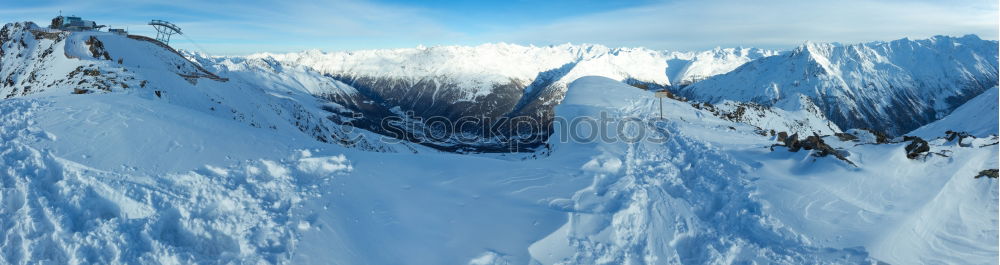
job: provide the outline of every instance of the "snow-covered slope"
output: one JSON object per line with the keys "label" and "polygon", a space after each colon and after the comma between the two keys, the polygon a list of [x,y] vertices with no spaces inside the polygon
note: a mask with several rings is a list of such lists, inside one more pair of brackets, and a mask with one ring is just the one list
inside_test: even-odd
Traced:
{"label": "snow-covered slope", "polygon": [[[997,150],[993,146],[964,148],[938,141],[931,150],[953,154],[952,158],[934,155],[918,161],[907,159],[902,149],[905,144],[857,145],[827,137],[827,141],[843,149],[858,168],[831,157],[815,158],[807,152],[767,151],[768,139],[758,136],[745,125],[729,131],[715,127],[729,126],[725,121],[697,116],[699,112],[673,101],[664,108],[676,116],[651,125],[652,133],[668,134],[666,143],[563,143],[554,147],[553,156],[586,153],[592,158],[580,167],[594,177],[594,182],[567,201],[552,202],[569,210],[570,221],[554,233],[532,245],[531,254],[544,264],[645,263],[659,264],[686,263],[708,264],[756,261],[760,263],[862,263],[866,256],[891,263],[996,263],[997,252],[997,181],[972,178],[980,169],[996,167]],[[565,101],[556,108],[560,115],[594,116],[599,112],[621,113],[624,117],[655,114],[655,101],[608,78],[588,77],[573,82]],[[962,212],[954,215],[933,215],[933,211]]]}
{"label": "snow-covered slope", "polygon": [[304,199],[320,195],[318,185],[341,173],[350,171],[350,162],[337,155],[309,157],[288,152],[298,145],[318,143],[310,139],[295,139],[293,134],[272,135],[270,131],[258,130],[235,121],[214,117],[205,113],[131,95],[64,95],[50,97],[26,97],[0,101],[0,228],[0,264],[101,264],[286,263],[295,248],[302,218],[292,214]]}
{"label": "snow-covered slope", "polygon": [[[981,167],[996,167],[996,149],[940,146],[963,160],[934,157],[914,162],[902,158],[902,144],[853,146],[845,143],[858,169],[830,157],[822,158],[779,150],[769,152],[770,138],[757,135],[751,126],[723,120],[680,101],[665,101],[666,119],[642,129],[666,142],[576,142],[554,137],[552,154],[540,159],[513,161],[453,154],[401,154],[366,152],[295,136],[301,132],[293,128],[257,129],[244,123],[136,93],[84,94],[55,93],[0,100],[0,173],[2,194],[0,249],[4,263],[125,263],[464,264],[722,263],[742,262],[843,264],[882,260],[893,262],[934,259],[945,262],[991,262],[997,254],[996,248],[970,248],[996,242],[996,179],[973,179],[969,174]],[[604,77],[586,77],[573,82],[558,115],[587,118],[603,111],[619,118],[656,116],[657,107],[649,93]],[[960,220],[932,213],[956,203],[964,207]],[[938,238],[928,244],[892,248],[898,244],[920,242],[913,237]],[[933,176],[956,185],[920,185]],[[811,207],[800,197],[826,200],[820,208]],[[886,174],[876,178],[888,184],[866,185],[873,174]],[[885,196],[879,191],[892,185],[906,185]],[[813,189],[828,189],[828,197],[816,198]],[[907,164],[912,170],[883,170]],[[934,253],[941,245],[957,251]],[[902,227],[897,230],[869,229],[875,227]],[[809,177],[827,171],[830,177]],[[822,220],[838,220],[834,226]],[[861,200],[876,195],[880,200]]]}
{"label": "snow-covered slope", "polygon": [[157,100],[221,118],[234,120],[262,130],[279,130],[291,127],[301,132],[301,137],[373,150],[392,151],[411,150],[404,146],[391,147],[373,140],[380,136],[335,122],[327,117],[334,115],[325,109],[334,108],[329,103],[320,101],[307,92],[316,90],[331,91],[348,87],[331,80],[319,80],[309,83],[298,80],[291,82],[283,76],[257,76],[253,79],[231,79],[221,77],[184,58],[180,53],[157,41],[143,36],[125,36],[102,32],[66,32],[41,28],[31,22],[6,24],[0,32],[0,78],[7,80],[0,84],[0,93],[6,98],[34,95],[39,96],[100,93],[128,94],[150,100]]}
{"label": "snow-covered slope", "polygon": [[727,100],[715,105],[705,102],[692,104],[697,108],[707,110],[716,116],[727,120],[755,126],[760,133],[773,135],[779,132],[786,132],[790,134],[811,135],[815,134],[824,135],[831,135],[842,132],[838,126],[829,121],[817,107],[810,102],[808,98],[802,97],[803,104],[811,106],[807,108],[794,111],[789,111],[777,108],[769,107],[750,102],[736,102]]}
{"label": "snow-covered slope", "polygon": [[803,109],[799,96],[804,95],[823,110],[824,114],[843,129],[856,128],[873,128],[896,136],[943,117],[963,103],[998,83],[998,45],[996,41],[982,40],[972,34],[959,38],[942,36],[919,40],[904,39],[888,42],[877,42],[846,45],[809,42],[790,52],[754,61],[726,74],[713,77],[682,89],[683,95],[699,100],[714,102],[724,100],[749,101],[790,110]]}
{"label": "snow-covered slope", "polygon": [[[406,143],[388,144],[339,120],[340,105],[316,98],[325,93],[344,97],[363,92],[307,67],[261,58],[206,65],[206,73],[167,48],[145,40],[94,32],[67,33],[60,39],[32,41],[31,25],[5,26],[0,72],[14,81],[4,92],[17,91],[13,97],[0,100],[0,255],[1,264],[557,264],[678,264],[759,263],[764,264],[955,263],[996,264],[998,180],[972,177],[980,170],[998,168],[997,138],[985,138],[975,145],[960,145],[940,139],[929,142],[930,155],[907,159],[904,143],[872,144],[823,138],[854,164],[814,151],[789,152],[751,123],[794,126],[770,119],[776,117],[815,118],[804,113],[767,112],[744,106],[743,115],[771,117],[742,123],[721,118],[713,111],[676,100],[663,100],[664,119],[659,119],[659,101],[649,92],[608,77],[589,76],[567,81],[566,95],[553,114],[572,120],[606,117],[610,123],[571,127],[557,123],[547,149],[530,160],[439,152]],[[645,135],[640,142],[581,137],[598,128],[614,137]],[[723,113],[736,113],[741,105],[719,106]],[[347,135],[373,140],[345,143]],[[229,67],[215,78],[210,70]]]}
{"label": "snow-covered slope", "polygon": [[[929,260],[990,263],[997,249],[983,248],[996,240],[996,180],[971,178],[976,169],[996,166],[996,149],[934,145],[935,151],[949,148],[957,159],[930,157],[925,161],[909,161],[902,153],[903,144],[854,146],[843,142],[858,169],[831,157],[819,158],[783,150],[769,151],[770,138],[757,135],[754,127],[722,120],[680,101],[665,101],[666,119],[643,128],[666,142],[577,142],[555,137],[551,155],[536,160],[512,161],[453,154],[395,154],[366,152],[294,137],[298,130],[259,130],[242,123],[132,94],[65,94],[42,97],[31,96],[0,101],[3,111],[0,150],[5,206],[0,212],[5,227],[2,248],[6,262],[107,263],[221,263],[448,264],[475,262],[491,264],[701,263],[736,262],[844,264],[874,259],[894,262]],[[573,82],[557,114],[568,117],[590,117],[603,111],[619,118],[656,116],[656,102],[644,91],[606,78],[588,77]],[[963,208],[960,220],[935,213],[956,204]],[[907,164],[908,170],[884,170]],[[884,188],[899,186],[886,197]],[[950,185],[923,185],[930,180]],[[928,242],[901,248],[898,244]],[[932,252],[943,247],[956,251]],[[557,137],[567,128],[557,127]]]}
{"label": "snow-covered slope", "polygon": [[917,136],[925,138],[934,138],[944,136],[946,131],[966,132],[973,136],[980,137],[985,137],[991,135],[998,135],[998,130],[1000,119],[999,115],[998,102],[1000,99],[997,87],[993,87],[954,110],[951,114],[941,119],[921,127],[907,134],[908,135]]}

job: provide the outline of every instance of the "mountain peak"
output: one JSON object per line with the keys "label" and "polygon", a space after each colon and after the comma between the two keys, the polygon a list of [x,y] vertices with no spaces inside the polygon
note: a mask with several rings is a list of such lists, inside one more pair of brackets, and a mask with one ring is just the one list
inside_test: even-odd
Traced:
{"label": "mountain peak", "polygon": [[937,36],[924,40],[898,40],[890,42],[872,42],[844,45],[833,43],[806,42],[785,56],[756,61],[752,67],[747,67],[697,83],[685,89],[687,97],[715,101],[725,99],[795,107],[794,102],[784,102],[800,94],[809,96],[840,128],[871,128],[884,131],[892,135],[899,135],[934,120],[941,114],[947,113],[968,99],[995,85],[998,80],[998,46],[996,41],[986,41],[971,37],[958,38],[943,36]]}

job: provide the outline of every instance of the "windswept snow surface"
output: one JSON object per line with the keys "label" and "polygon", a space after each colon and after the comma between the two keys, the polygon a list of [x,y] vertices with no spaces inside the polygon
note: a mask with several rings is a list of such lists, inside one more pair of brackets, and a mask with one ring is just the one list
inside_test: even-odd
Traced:
{"label": "windswept snow surface", "polygon": [[[454,154],[400,154],[365,152],[304,139],[289,141],[288,131],[259,129],[234,121],[127,94],[32,96],[2,101],[2,156],[2,255],[6,263],[166,263],[421,264],[491,264],[726,263],[751,261],[793,264],[933,261],[990,264],[996,259],[997,180],[971,178],[977,169],[997,166],[997,149],[935,146],[953,151],[951,158],[935,157],[914,161],[903,158],[902,144],[849,146],[850,158],[862,168],[855,168],[831,157],[815,158],[801,152],[769,151],[770,139],[754,134],[753,127],[722,120],[682,102],[665,101],[667,118],[644,131],[666,137],[666,143],[556,142],[550,156],[535,160],[514,161]],[[557,113],[568,117],[591,116],[604,110],[616,118],[656,116],[656,101],[646,92],[607,78],[587,77],[574,81]],[[213,124],[211,132],[195,134],[200,124]],[[84,106],[94,106],[98,111],[79,113]],[[957,215],[940,215],[939,211],[958,211]],[[903,165],[908,170],[885,170]]]}

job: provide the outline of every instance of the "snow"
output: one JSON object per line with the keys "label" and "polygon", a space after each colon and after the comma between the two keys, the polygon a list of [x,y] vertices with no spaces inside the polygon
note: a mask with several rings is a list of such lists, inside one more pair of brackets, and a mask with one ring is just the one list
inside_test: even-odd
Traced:
{"label": "snow", "polygon": [[741,48],[717,48],[709,51],[693,52],[675,52],[671,53],[672,58],[667,62],[672,65],[667,70],[668,75],[675,85],[688,85],[698,81],[703,80],[716,75],[724,74],[750,61],[761,58],[770,56],[779,55],[777,51],[764,50],[753,48]]}
{"label": "snow", "polygon": [[767,210],[791,229],[808,235],[812,243],[833,247],[865,246],[874,258],[893,264],[961,263],[978,264],[996,264],[997,226],[997,185],[996,181],[972,178],[981,169],[997,167],[997,150],[993,148],[957,148],[934,146],[931,151],[950,150],[949,157],[933,156],[921,161],[908,160],[903,149],[906,143],[887,145],[859,145],[850,149],[849,159],[859,164],[858,168],[847,166],[835,160],[816,161],[817,165],[804,166],[795,162],[810,159],[794,153],[778,152],[765,157],[753,156],[760,163],[761,173],[759,197],[768,202]]}
{"label": "snow", "polygon": [[[120,160],[115,150],[80,158],[60,147],[71,146],[114,146],[123,151],[141,149],[127,145],[136,136],[122,135],[99,142],[80,141],[68,137],[58,140],[36,138],[23,128],[37,126],[45,131],[58,130],[48,123],[60,109],[51,107],[61,105],[61,101],[9,99],[0,103],[3,141],[0,145],[0,178],[5,185],[0,197],[5,207],[0,208],[0,220],[3,224],[0,262],[14,264],[46,262],[64,264],[101,263],[278,263],[287,261],[296,241],[292,224],[298,219],[289,219],[292,209],[306,197],[315,197],[318,191],[309,187],[324,181],[328,176],[320,175],[305,179],[311,172],[294,172],[299,178],[290,178],[291,167],[286,163],[263,159],[232,162],[225,166],[204,165],[205,170],[167,171],[155,166],[161,163],[180,160],[194,154],[161,153],[150,150],[133,154],[137,160]],[[163,124],[140,124],[133,124],[145,131],[154,131]],[[139,113],[144,119],[157,120],[156,116]],[[69,121],[76,119],[62,116],[54,119]],[[266,166],[270,171],[252,170]],[[82,164],[101,165],[100,169]],[[104,118],[116,117],[114,112]],[[66,132],[82,133],[71,129]],[[186,162],[207,162],[192,160]]]}
{"label": "snow", "polygon": [[698,100],[715,103],[727,100],[757,103],[793,111],[808,108],[801,105],[800,97],[807,97],[820,108],[827,117],[842,129],[869,128],[885,132],[893,136],[898,136],[942,117],[969,99],[996,85],[998,81],[998,41],[980,39],[972,34],[961,37],[938,36],[921,40],[902,39],[889,42],[873,42],[846,45],[808,42],[793,50],[780,55],[762,58],[743,65],[733,71],[719,75],[683,88],[682,95]]}
{"label": "snow", "polygon": [[293,66],[306,66],[325,74],[376,77],[390,77],[414,82],[429,78],[440,78],[456,82],[466,95],[467,99],[489,94],[495,84],[502,84],[516,79],[529,84],[545,71],[560,70],[562,76],[556,81],[565,85],[582,76],[599,75],[622,81],[631,79],[662,85],[687,84],[710,76],[727,72],[753,59],[778,54],[773,51],[745,48],[735,49],[731,48],[700,52],[655,51],[642,48],[610,48],[600,45],[586,44],[578,45],[568,44],[541,47],[500,43],[475,46],[441,46],[386,50],[367,50],[330,53],[312,50],[299,53],[279,54],[264,53],[241,57],[214,59],[224,65],[245,60],[272,60]]}
{"label": "snow", "polygon": [[932,123],[923,126],[907,134],[927,138],[944,137],[946,131],[966,132],[973,136],[980,137],[986,137],[990,135],[998,135],[1000,116],[998,106],[999,97],[998,96],[998,88],[995,86],[957,108],[947,116]]}
{"label": "snow", "polygon": [[328,175],[340,172],[348,172],[353,168],[347,163],[347,159],[342,155],[337,156],[313,158],[309,157],[300,159],[297,168],[302,171],[318,175]]}
{"label": "snow", "polygon": [[717,114],[722,116],[731,115],[735,117],[731,121],[743,123],[757,127],[762,131],[788,132],[788,134],[813,135],[811,134],[830,135],[841,132],[839,127],[828,120],[823,114],[819,108],[814,105],[805,97],[800,98],[804,107],[803,109],[791,111],[778,108],[768,107],[756,104],[726,100],[713,106],[713,109],[717,111]]}
{"label": "snow", "polygon": [[[659,120],[659,101],[649,92],[625,84],[616,76],[569,76],[565,99],[555,109],[557,115],[568,119],[606,116],[614,122],[635,118],[645,121],[628,128],[666,141],[572,141],[561,136],[571,129],[557,125],[549,153],[523,159],[444,153],[415,145],[381,143],[368,132],[341,127],[328,121],[317,93],[352,93],[348,85],[321,78],[322,67],[288,64],[269,59],[229,58],[207,68],[253,69],[227,72],[228,82],[208,78],[184,79],[176,71],[198,71],[180,56],[143,41],[95,33],[113,57],[123,57],[123,65],[84,54],[70,59],[59,50],[79,45],[87,33],[73,34],[64,41],[42,39],[25,50],[25,60],[2,57],[4,75],[16,72],[19,84],[36,68],[40,79],[29,83],[54,85],[21,96],[24,86],[2,86],[4,94],[17,90],[17,97],[0,100],[0,254],[0,264],[132,264],[249,263],[258,264],[634,264],[776,263],[780,264],[937,263],[997,264],[998,180],[972,177],[980,170],[998,167],[998,151],[990,140],[968,147],[932,140],[932,155],[912,160],[905,157],[904,143],[842,142],[830,136],[823,139],[844,151],[856,167],[832,157],[814,157],[809,151],[789,152],[758,132],[757,126],[774,126],[823,117],[806,112],[769,112],[755,124],[727,121],[685,102],[663,99],[664,119]],[[643,59],[615,58],[603,48],[488,46],[359,52],[388,60],[399,54],[433,57],[442,49],[455,54],[487,48],[500,51],[554,50],[596,53],[593,65],[626,65]],[[100,77],[130,84],[107,91],[77,95],[69,84],[89,79],[65,76],[78,66],[102,68]],[[404,60],[397,65],[356,62],[357,67],[382,67],[371,71],[420,66]],[[326,137],[336,133],[365,139],[347,145]],[[39,54],[51,45],[58,52],[46,57]],[[505,68],[503,75],[519,75],[515,66]],[[648,54],[637,50],[613,50],[622,54]],[[963,117],[967,111],[959,107],[952,115]],[[617,124],[609,123],[603,128],[615,132]],[[656,75],[666,78],[662,67]]]}

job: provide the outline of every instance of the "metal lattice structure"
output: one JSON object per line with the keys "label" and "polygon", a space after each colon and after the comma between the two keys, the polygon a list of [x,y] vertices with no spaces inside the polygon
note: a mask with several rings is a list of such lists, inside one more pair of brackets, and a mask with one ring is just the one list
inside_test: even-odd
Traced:
{"label": "metal lattice structure", "polygon": [[182,34],[181,29],[177,26],[169,22],[161,20],[153,20],[147,24],[154,26],[153,27],[157,30],[156,40],[160,41],[166,44],[168,44],[171,36],[174,34]]}

